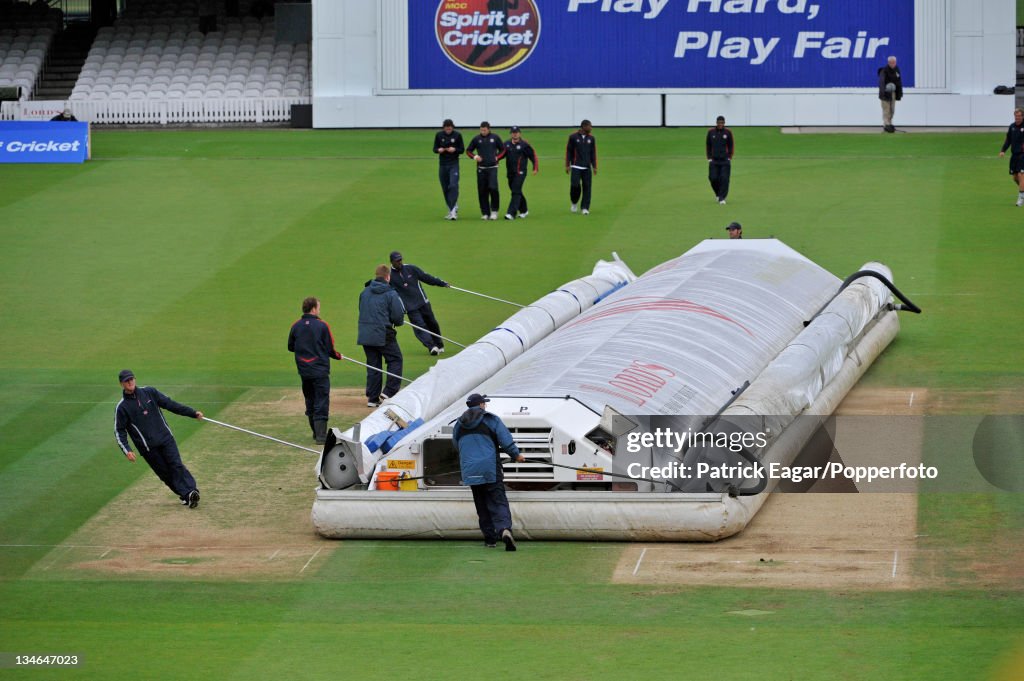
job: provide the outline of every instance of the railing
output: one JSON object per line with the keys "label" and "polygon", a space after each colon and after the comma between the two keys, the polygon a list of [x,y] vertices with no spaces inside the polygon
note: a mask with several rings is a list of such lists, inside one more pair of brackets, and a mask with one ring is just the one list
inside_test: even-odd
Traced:
{"label": "railing", "polygon": [[[77,119],[97,124],[131,125],[136,124],[233,123],[252,123],[285,122],[291,120],[291,106],[297,104],[310,104],[310,97],[284,97],[280,98],[125,100],[73,100],[68,103]],[[0,120],[18,120],[22,118],[19,102],[5,102],[0,110]]]}

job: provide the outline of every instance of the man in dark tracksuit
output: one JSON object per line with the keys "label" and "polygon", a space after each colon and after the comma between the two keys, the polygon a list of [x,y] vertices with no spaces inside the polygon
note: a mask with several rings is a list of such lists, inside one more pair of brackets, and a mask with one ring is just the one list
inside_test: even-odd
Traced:
{"label": "man in dark tracksuit", "polygon": [[475,393],[469,396],[466,403],[468,408],[454,424],[452,437],[453,445],[459,453],[462,483],[471,487],[480,527],[487,547],[493,548],[499,538],[503,541],[507,551],[516,551],[516,544],[511,531],[512,524],[511,515],[503,480],[500,451],[508,453],[514,461],[524,461],[508,429],[498,416],[486,412],[485,404],[490,401],[486,396]]}
{"label": "man in dark tracksuit", "polygon": [[305,411],[316,444],[325,444],[330,402],[330,359],[342,359],[341,354],[335,349],[333,335],[328,324],[319,318],[320,302],[316,297],[307,297],[302,304],[303,316],[292,325],[288,338],[288,350],[294,353],[296,366],[301,379],[302,391],[305,401]]}
{"label": "man in dark tracksuit", "polygon": [[433,312],[430,302],[422,288],[421,283],[442,287],[450,287],[449,283],[425,272],[416,266],[403,263],[403,256],[398,250],[390,253],[391,268],[390,273],[390,284],[398,293],[411,324],[415,325],[414,335],[433,356],[444,352],[444,344],[438,322]]}
{"label": "man in dark tracksuit", "polygon": [[532,161],[533,175],[537,174],[539,166],[537,156],[530,143],[521,138],[521,129],[517,126],[512,126],[510,130],[511,139],[504,143],[504,151],[506,163],[507,177],[511,195],[509,207],[505,215],[505,220],[512,220],[517,217],[526,218],[528,214],[528,204],[522,189],[526,178],[527,163]]}
{"label": "man in dark tracksuit", "polygon": [[498,136],[491,133],[489,122],[483,121],[480,126],[480,133],[472,139],[467,149],[467,155],[475,160],[477,164],[477,183],[479,203],[483,219],[496,220],[500,203],[497,172],[498,162],[504,155],[504,149],[502,141]]}
{"label": "man in dark tracksuit", "polygon": [[566,174],[571,174],[570,193],[571,211],[576,212],[578,202],[582,199],[581,207],[583,216],[589,214],[591,199],[591,193],[592,175],[596,175],[598,170],[597,162],[596,139],[591,135],[592,125],[589,120],[584,119],[581,123],[579,130],[569,137],[566,150],[565,165]]}
{"label": "man in dark tracksuit", "polygon": [[1007,132],[999,156],[1003,157],[1008,149],[1010,151],[1009,172],[1014,183],[1018,189],[1017,207],[1024,206],[1024,110],[1017,107],[1014,111],[1014,122],[1008,126]]}
{"label": "man in dark tracksuit", "polygon": [[443,123],[443,129],[435,134],[433,150],[439,156],[439,179],[445,201],[449,211],[444,219],[457,220],[459,189],[459,160],[465,149],[461,133],[454,129],[454,125],[452,119],[445,119]]}
{"label": "man in dark tracksuit", "polygon": [[[405,311],[398,293],[389,284],[390,268],[382,263],[375,269],[375,279],[367,283],[359,298],[359,314],[357,343],[363,347],[367,365],[366,394],[368,407],[376,407],[384,400],[395,395],[400,388],[400,378],[402,374],[403,358],[397,339],[395,327],[403,324]],[[382,391],[382,361],[386,361],[387,379]]]}
{"label": "man in dark tracksuit", "polygon": [[182,461],[175,439],[161,411],[165,409],[179,415],[202,419],[203,413],[173,400],[153,387],[137,387],[134,373],[127,369],[119,373],[123,394],[115,409],[115,437],[119,447],[130,462],[136,461],[136,456],[128,441],[129,435],[135,447],[161,481],[179,497],[182,504],[194,508],[198,506],[200,496],[194,478]]}
{"label": "man in dark tracksuit", "polygon": [[734,152],[734,139],[731,130],[725,127],[725,120],[724,116],[718,116],[715,127],[708,130],[706,138],[706,155],[709,165],[708,178],[719,204],[725,205],[729,190],[731,171],[731,162]]}

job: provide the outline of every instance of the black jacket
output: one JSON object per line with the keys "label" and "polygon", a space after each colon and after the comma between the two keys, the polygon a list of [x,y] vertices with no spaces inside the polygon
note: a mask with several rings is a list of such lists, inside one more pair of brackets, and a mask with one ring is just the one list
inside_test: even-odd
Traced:
{"label": "black jacket", "polygon": [[115,409],[115,436],[118,445],[124,453],[132,450],[128,443],[128,435],[135,444],[135,451],[146,451],[174,440],[173,434],[163,416],[161,408],[179,415],[196,418],[196,410],[188,406],[176,402],[153,387],[137,387],[133,395],[125,393]]}
{"label": "black jacket", "polygon": [[422,288],[421,282],[434,286],[447,287],[448,283],[425,272],[416,266],[403,263],[401,270],[392,266],[390,284],[398,293],[405,308],[406,312],[417,310],[427,304],[429,300]]}
{"label": "black jacket", "polygon": [[504,150],[501,138],[491,133],[485,136],[478,134],[471,141],[469,146],[466,151],[467,155],[471,158],[477,155],[481,156],[481,160],[478,164],[478,168],[486,168],[497,167],[499,160],[504,156]]}
{"label": "black jacket", "polygon": [[315,378],[330,375],[330,358],[341,359],[341,354],[335,350],[333,335],[328,324],[315,315],[307,313],[294,323],[290,330],[288,340],[288,350],[295,353],[295,361],[299,375],[305,378]]}
{"label": "black jacket", "polygon": [[[454,129],[450,135],[441,130],[435,136],[434,141],[433,152],[439,155],[439,161],[440,165],[457,165],[460,157],[465,151],[464,143],[461,133]],[[456,152],[439,152],[438,148],[454,147]]]}
{"label": "black jacket", "polygon": [[[899,67],[897,66],[891,68],[887,65],[878,69],[879,94],[878,95],[879,99],[888,101],[892,99],[892,95],[894,94],[897,101],[901,100],[903,95],[902,82]],[[893,94],[885,91],[886,84],[891,82],[894,83],[896,88]]]}
{"label": "black jacket", "polygon": [[524,139],[520,138],[519,144],[508,139],[504,144],[506,165],[507,174],[509,177],[526,172],[528,162],[531,162],[535,171],[538,167],[538,161],[536,153],[530,144]]}
{"label": "black jacket", "polygon": [[723,127],[720,131],[717,126],[708,130],[706,138],[706,156],[708,160],[717,161],[729,161],[733,157],[734,151],[734,138],[733,134],[729,128]]}
{"label": "black jacket", "polygon": [[569,136],[566,151],[566,158],[565,163],[566,167],[587,168],[597,168],[597,161],[596,140],[593,135],[584,134],[583,132],[578,131]]}
{"label": "black jacket", "polygon": [[1001,152],[1005,152],[1009,149],[1012,155],[1018,155],[1024,153],[1024,125],[1018,126],[1014,123],[1009,125]]}

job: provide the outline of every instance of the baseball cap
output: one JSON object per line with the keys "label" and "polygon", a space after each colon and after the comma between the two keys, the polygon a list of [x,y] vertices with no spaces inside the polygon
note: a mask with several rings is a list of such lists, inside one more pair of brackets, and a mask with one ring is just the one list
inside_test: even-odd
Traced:
{"label": "baseball cap", "polygon": [[742,227],[740,223],[736,222],[732,222],[727,226],[724,228],[727,230],[734,230],[732,229],[742,230]]}
{"label": "baseball cap", "polygon": [[390,261],[393,262],[403,259],[402,253],[396,250],[391,252],[389,258]]}
{"label": "baseball cap", "polygon": [[521,131],[519,126],[513,126],[509,129],[511,133],[517,133],[521,132]]}
{"label": "baseball cap", "polygon": [[124,382],[130,379],[135,378],[133,371],[129,369],[124,369],[119,372],[118,378],[119,382]]}
{"label": "baseball cap", "polygon": [[490,399],[483,395],[477,393],[473,393],[467,398],[466,403],[468,407],[473,407],[490,401]]}

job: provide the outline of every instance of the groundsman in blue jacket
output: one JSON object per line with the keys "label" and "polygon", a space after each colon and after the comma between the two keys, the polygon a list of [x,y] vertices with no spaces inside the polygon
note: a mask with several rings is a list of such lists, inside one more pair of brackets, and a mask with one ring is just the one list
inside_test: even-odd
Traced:
{"label": "groundsman in blue jacket", "polygon": [[524,461],[508,429],[499,417],[486,411],[486,403],[490,401],[486,396],[475,393],[469,396],[466,403],[468,408],[455,423],[453,431],[453,443],[459,454],[463,484],[471,487],[480,527],[487,547],[495,547],[498,539],[502,540],[507,551],[516,551],[516,545],[512,532],[511,515],[503,480],[500,451],[508,453],[514,461]]}
{"label": "groundsman in blue jacket", "polygon": [[[367,372],[366,387],[367,407],[376,407],[384,400],[395,395],[399,391],[403,365],[403,356],[397,340],[395,327],[404,324],[405,309],[398,294],[390,285],[390,269],[388,265],[380,264],[375,271],[375,279],[366,284],[359,298],[359,314],[357,343],[363,347],[366,356]],[[387,380],[382,389],[383,361],[386,361]]]}
{"label": "groundsman in blue jacket", "polygon": [[136,456],[129,442],[129,436],[137,450],[161,481],[179,497],[183,505],[196,509],[200,498],[195,480],[181,459],[177,444],[161,410],[165,409],[179,415],[203,420],[203,413],[173,400],[153,387],[137,387],[135,375],[131,370],[125,369],[118,374],[124,395],[115,408],[115,437],[119,447],[130,462],[136,461]]}

